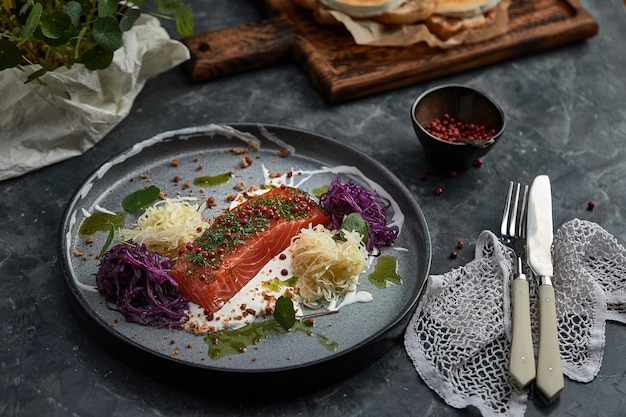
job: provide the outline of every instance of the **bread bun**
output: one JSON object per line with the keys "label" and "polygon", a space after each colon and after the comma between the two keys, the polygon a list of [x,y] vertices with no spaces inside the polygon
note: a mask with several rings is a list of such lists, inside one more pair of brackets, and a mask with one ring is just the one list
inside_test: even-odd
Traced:
{"label": "bread bun", "polygon": [[437,0],[408,0],[398,7],[382,14],[377,16],[372,16],[371,19],[380,23],[394,25],[411,24],[424,21],[432,15],[435,9]]}
{"label": "bread bun", "polygon": [[317,22],[324,25],[339,25],[343,24],[330,12],[337,10],[351,16],[356,20],[370,20],[386,25],[403,25],[419,23],[424,23],[432,34],[445,41],[464,30],[473,30],[487,28],[495,21],[496,7],[502,0],[337,0],[294,0],[298,5],[311,10]]}
{"label": "bread bun", "polygon": [[354,17],[367,17],[380,15],[401,5],[406,0],[320,0],[321,3],[330,8],[347,14]]}
{"label": "bread bun", "polygon": [[460,18],[473,18],[483,14],[494,8],[501,0],[436,0],[436,5],[433,14],[440,16]]}
{"label": "bread bun", "polygon": [[490,26],[494,22],[497,8],[493,7],[485,13],[481,13],[470,17],[463,17],[465,18],[442,16],[433,14],[430,18],[428,18],[425,22],[430,32],[444,41],[465,30],[474,30],[486,28]]}

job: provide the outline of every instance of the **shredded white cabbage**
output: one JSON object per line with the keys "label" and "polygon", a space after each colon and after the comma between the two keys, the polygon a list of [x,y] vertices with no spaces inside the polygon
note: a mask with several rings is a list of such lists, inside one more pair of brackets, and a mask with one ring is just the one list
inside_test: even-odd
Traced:
{"label": "shredded white cabbage", "polygon": [[207,224],[203,219],[201,214],[207,204],[191,204],[198,199],[191,197],[178,197],[176,198],[167,198],[156,203],[147,209],[138,219],[134,228],[130,229],[121,229],[120,233],[123,239],[127,240],[131,239],[138,244],[145,244],[148,249],[171,258],[177,258],[179,249],[185,246],[187,242],[191,242],[203,231]]}
{"label": "shredded white cabbage", "polygon": [[321,225],[310,228],[302,229],[292,242],[290,248],[292,255],[292,271],[299,278],[297,287],[304,304],[311,308],[318,308],[338,298],[348,291],[356,289],[359,274],[367,268],[367,251],[362,242],[361,236],[357,231],[345,232],[345,242],[335,238],[338,232],[327,229]]}

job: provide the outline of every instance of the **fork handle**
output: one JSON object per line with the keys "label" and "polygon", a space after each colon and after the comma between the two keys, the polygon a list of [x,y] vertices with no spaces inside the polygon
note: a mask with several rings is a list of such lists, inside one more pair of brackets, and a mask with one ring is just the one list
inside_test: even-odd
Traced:
{"label": "fork handle", "polygon": [[524,390],[534,381],[536,374],[535,359],[532,338],[530,318],[529,295],[529,284],[527,280],[523,278],[517,278],[512,281],[511,288],[512,320],[512,343],[511,347],[509,369],[511,381],[514,388],[520,391]]}
{"label": "fork handle", "polygon": [[539,349],[537,363],[536,387],[541,398],[548,404],[556,399],[564,387],[561,359],[559,348],[557,321],[555,301],[555,293],[552,285],[543,284],[539,286],[538,292],[539,304]]}

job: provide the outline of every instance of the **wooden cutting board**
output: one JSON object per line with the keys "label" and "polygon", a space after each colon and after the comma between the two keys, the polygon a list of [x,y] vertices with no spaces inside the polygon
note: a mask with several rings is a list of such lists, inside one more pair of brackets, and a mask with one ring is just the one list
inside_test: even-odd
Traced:
{"label": "wooden cutting board", "polygon": [[432,48],[422,43],[404,47],[381,47],[357,45],[346,28],[323,26],[317,23],[309,10],[297,6],[293,0],[255,0],[265,20],[192,36],[183,40],[190,50],[192,57],[188,64],[189,75],[193,81],[202,81],[240,73],[271,64],[283,59],[293,59],[306,73],[317,90],[328,103],[333,104],[429,80],[513,58],[549,50],[594,36],[598,31],[598,22],[575,0],[512,0],[509,9],[509,29],[506,34],[480,43],[447,49]]}

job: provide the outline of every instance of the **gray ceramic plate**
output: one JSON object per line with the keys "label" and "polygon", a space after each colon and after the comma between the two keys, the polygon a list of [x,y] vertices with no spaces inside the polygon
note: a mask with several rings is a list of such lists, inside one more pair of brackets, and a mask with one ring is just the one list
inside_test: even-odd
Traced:
{"label": "gray ceramic plate", "polygon": [[[263,381],[273,377],[285,384],[313,379],[321,382],[343,376],[378,358],[400,337],[416,305],[429,270],[431,255],[430,237],[422,211],[406,188],[385,168],[367,156],[334,140],[306,131],[270,125],[231,124],[227,125],[210,125],[164,133],[139,143],[106,163],[85,180],[69,202],[62,220],[60,238],[60,262],[78,314],[96,337],[125,359],[135,363],[143,363],[149,368],[191,376],[205,377],[206,373],[215,373],[224,378],[235,378],[243,373]],[[202,175],[215,175],[232,171],[248,185],[263,183],[264,167],[271,172],[316,171],[323,167],[334,168],[340,166],[356,167],[371,183],[354,174],[340,174],[368,188],[375,182],[392,197],[405,218],[401,233],[393,248],[385,248],[383,252],[397,257],[399,274],[405,282],[379,289],[367,280],[368,271],[360,279],[359,289],[372,293],[375,298],[373,302],[356,304],[344,308],[337,314],[316,318],[314,332],[339,345],[333,353],[314,338],[303,333],[270,336],[245,352],[216,360],[209,359],[203,338],[184,331],[161,329],[128,323],[117,313],[107,308],[101,295],[88,289],[95,284],[94,276],[99,262],[95,257],[106,240],[106,233],[95,233],[93,246],[88,248],[78,230],[87,213],[93,212],[97,206],[113,211],[120,211],[123,197],[147,185],[156,185],[170,196],[178,194],[201,196],[199,187],[183,190],[182,183]],[[261,148],[250,153],[252,165],[243,169],[239,166],[243,156],[228,152],[237,147],[245,147],[248,139],[257,140]],[[328,172],[312,176],[299,187],[309,191],[328,184],[334,173]],[[206,195],[223,196],[233,192],[233,181],[206,190]],[[282,147],[292,151],[288,157],[277,156]],[[131,224],[136,218],[129,215],[125,224]],[[175,175],[184,179],[176,185]],[[329,373],[325,379],[318,378],[322,373]],[[172,163],[173,159],[180,161],[176,168]]]}

